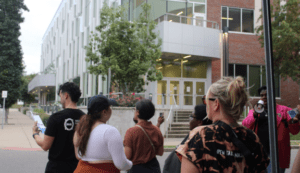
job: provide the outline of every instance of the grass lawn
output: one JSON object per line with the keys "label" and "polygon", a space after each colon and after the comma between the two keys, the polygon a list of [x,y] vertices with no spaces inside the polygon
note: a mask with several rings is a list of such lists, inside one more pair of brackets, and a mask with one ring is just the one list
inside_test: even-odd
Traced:
{"label": "grass lawn", "polygon": [[290,133],[290,140],[300,140],[300,133],[296,134],[298,135],[291,135]]}
{"label": "grass lawn", "polygon": [[24,106],[22,105],[20,105],[14,104],[9,108],[20,108]]}

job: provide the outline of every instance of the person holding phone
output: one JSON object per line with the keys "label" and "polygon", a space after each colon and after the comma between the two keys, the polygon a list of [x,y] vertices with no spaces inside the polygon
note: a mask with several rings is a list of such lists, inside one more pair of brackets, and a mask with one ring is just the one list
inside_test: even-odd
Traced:
{"label": "person holding phone", "polygon": [[[292,109],[283,105],[276,104],[276,113],[277,123],[278,155],[279,161],[280,173],[284,173],[286,168],[289,168],[290,160],[290,137],[289,133],[295,135],[299,133],[299,122],[300,114],[296,115],[293,119],[287,112],[292,110]],[[254,130],[257,135],[259,136],[260,140],[263,145],[265,149],[267,154],[270,156],[269,134],[268,119],[267,92],[267,86],[263,86],[258,89],[258,93],[260,96],[260,100],[264,101],[264,110],[262,113],[258,113],[252,109],[249,112],[247,117],[243,120],[242,124],[248,128]],[[271,169],[271,163],[266,170],[270,173]],[[298,105],[297,108],[300,109],[300,105]]]}

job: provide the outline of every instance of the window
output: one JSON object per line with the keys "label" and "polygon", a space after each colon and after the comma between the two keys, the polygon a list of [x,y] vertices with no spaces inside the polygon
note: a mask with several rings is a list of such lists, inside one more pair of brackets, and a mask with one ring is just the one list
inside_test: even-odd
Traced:
{"label": "window", "polygon": [[205,0],[188,0],[191,2],[200,2],[205,3]]}
{"label": "window", "polygon": [[[180,15],[185,16],[186,16],[186,3],[184,2],[168,1],[167,4],[167,13],[173,14],[175,16],[168,16],[168,20],[171,22],[176,22],[180,23],[180,17],[179,17]],[[181,21],[181,23],[186,23],[186,21]],[[181,18],[181,20],[186,20],[185,18]]]}
{"label": "window", "polygon": [[[266,76],[264,66],[250,65],[230,64],[229,65],[229,76],[238,77],[236,76],[241,76],[244,78],[246,85],[249,90],[250,97],[251,96],[259,97],[259,95],[257,92],[259,87],[266,85]],[[280,97],[280,76],[278,75],[274,75],[275,95],[276,97]]]}
{"label": "window", "polygon": [[249,9],[245,9],[226,7],[222,7],[222,28],[226,26],[230,27],[229,28],[229,31],[240,32],[254,33],[254,11]]}

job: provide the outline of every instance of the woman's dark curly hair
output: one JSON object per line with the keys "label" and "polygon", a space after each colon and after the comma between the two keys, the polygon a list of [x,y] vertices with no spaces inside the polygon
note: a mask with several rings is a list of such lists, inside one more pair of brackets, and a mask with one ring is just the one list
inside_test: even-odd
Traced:
{"label": "woman's dark curly hair", "polygon": [[67,82],[61,85],[60,86],[57,94],[59,95],[61,90],[61,93],[63,93],[67,92],[70,96],[72,101],[76,103],[78,102],[81,95],[82,94],[79,87],[74,83],[72,82]]}

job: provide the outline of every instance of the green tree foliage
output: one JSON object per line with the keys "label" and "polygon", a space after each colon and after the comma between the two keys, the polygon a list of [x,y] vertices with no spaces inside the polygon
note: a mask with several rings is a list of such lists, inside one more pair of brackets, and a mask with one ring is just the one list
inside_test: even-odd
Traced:
{"label": "green tree foliage", "polygon": [[160,48],[162,41],[154,31],[156,24],[153,20],[149,19],[151,6],[145,3],[143,6],[143,10],[139,17],[136,21],[128,21],[125,8],[121,6],[117,8],[109,7],[105,2],[100,14],[100,25],[95,28],[101,34],[92,33],[89,44],[86,48],[87,52],[86,62],[91,62],[88,68],[91,74],[102,75],[108,75],[108,69],[111,68],[111,82],[121,90],[125,94],[128,92],[140,92],[144,91],[143,87],[145,84],[144,75],[148,81],[162,80],[162,73],[155,68],[157,61],[155,61],[161,57],[161,50]]}
{"label": "green tree foliage", "polygon": [[[280,0],[274,0],[271,9],[271,16],[272,20],[271,24],[272,28],[272,38],[274,65],[274,73],[282,75],[280,76],[286,78],[289,76],[295,81],[300,82],[300,21],[300,12],[299,8],[300,4],[300,0],[293,0],[283,1],[287,4],[280,6]],[[259,40],[263,48],[264,46],[264,41],[263,26],[259,26],[256,30],[258,34],[261,33]],[[261,15],[260,19],[263,17]]]}
{"label": "green tree foliage", "polygon": [[8,90],[8,96],[6,100],[6,108],[8,108],[15,103],[20,96],[20,91],[22,84],[21,76],[23,71],[22,58],[22,52],[19,37],[21,35],[20,30],[20,25],[24,20],[21,15],[23,10],[29,11],[22,0],[0,0],[0,91],[4,90]]}
{"label": "green tree foliage", "polygon": [[29,104],[35,101],[35,96],[37,95],[29,94],[28,91],[28,85],[30,82],[37,74],[29,74],[31,75],[22,76],[22,80],[21,95],[20,99],[24,102],[24,106],[25,104]]}

